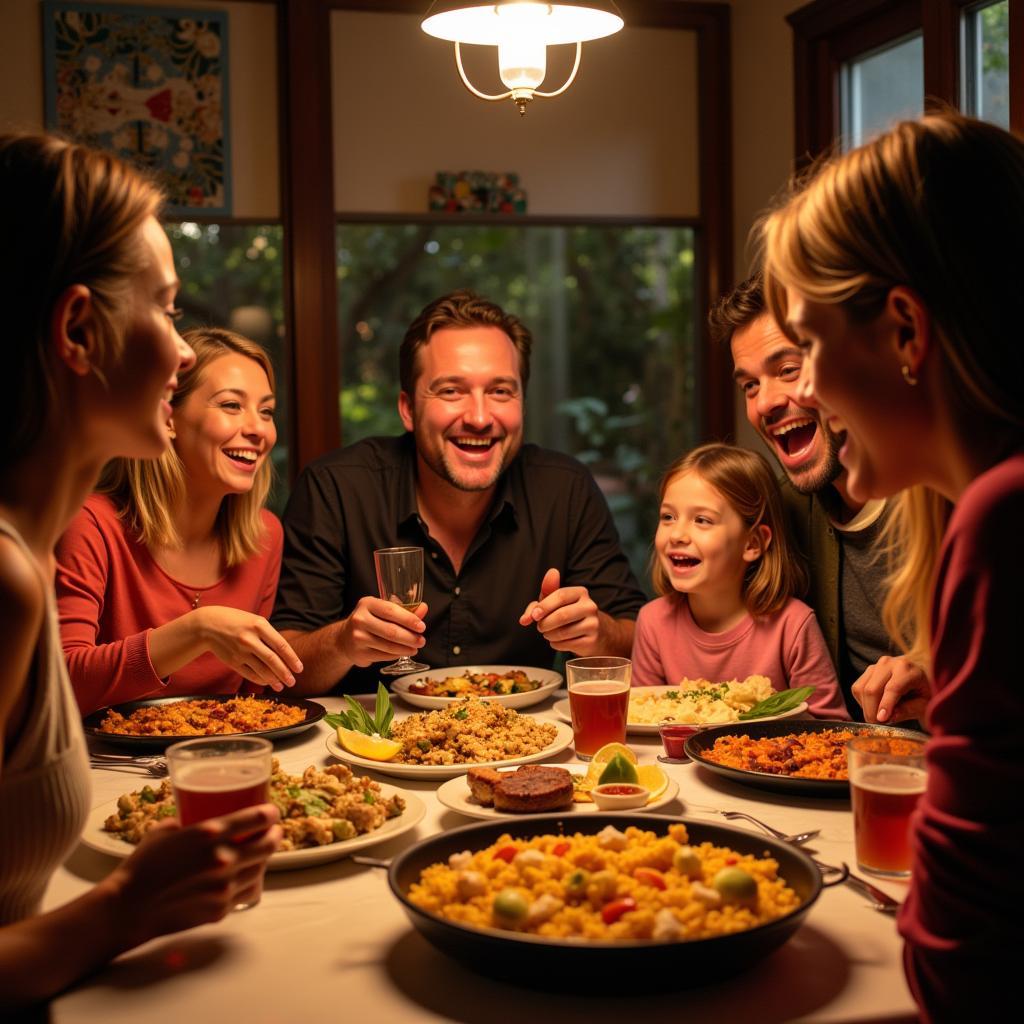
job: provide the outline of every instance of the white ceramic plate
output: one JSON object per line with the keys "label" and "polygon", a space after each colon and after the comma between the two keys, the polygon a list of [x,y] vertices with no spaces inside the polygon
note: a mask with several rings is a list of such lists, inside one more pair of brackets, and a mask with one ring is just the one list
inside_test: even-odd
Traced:
{"label": "white ceramic plate", "polygon": [[542,685],[537,689],[525,692],[482,698],[515,709],[527,707],[541,702],[562,685],[563,679],[559,673],[550,670],[525,666],[505,665],[474,665],[470,666],[452,666],[415,673],[400,677],[391,683],[391,692],[413,706],[432,710],[444,708],[463,698],[429,696],[413,693],[408,689],[412,684],[421,680],[434,681],[457,677],[469,673],[479,674],[492,673],[501,675],[514,671],[522,671],[532,680],[539,681]]}
{"label": "white ceramic plate", "polygon": [[[436,792],[438,800],[447,808],[471,818],[483,819],[524,818],[529,814],[514,814],[497,810],[493,807],[484,806],[476,802],[469,789],[465,774],[443,783]],[[677,781],[669,777],[667,787],[656,797],[641,808],[633,808],[623,812],[600,812],[593,802],[580,803],[575,801],[569,806],[551,811],[537,812],[546,814],[643,813],[649,812],[668,804],[676,797],[679,787]],[[573,770],[576,766],[564,764],[549,765]],[[582,771],[574,771],[574,774],[585,774],[587,769],[585,764]]]}
{"label": "white ceramic plate", "polygon": [[[688,725],[692,724],[699,728],[708,728],[724,725],[769,721],[794,716],[806,712],[808,707],[807,702],[802,702],[794,708],[779,715],[744,720],[738,723],[720,722],[702,724],[692,723],[678,723]],[[659,735],[660,724],[649,724],[627,723],[627,731],[634,734],[653,735]],[[562,720],[571,724],[570,704],[568,698],[557,701],[551,708]],[[666,693],[672,690],[678,690],[678,687],[650,687],[636,688],[648,693]]]}
{"label": "white ceramic plate", "polygon": [[333,734],[327,737],[327,748],[333,756],[361,769],[395,777],[421,780],[446,779],[465,774],[468,768],[482,766],[500,768],[546,760],[566,749],[573,742],[572,728],[560,722],[551,722],[556,729],[556,739],[548,746],[534,754],[506,760],[446,765],[422,765],[370,760],[353,754],[344,749]]}
{"label": "white ceramic plate", "polygon": [[[415,794],[381,783],[381,795],[388,799],[397,793],[405,799],[406,807],[400,816],[388,820],[378,829],[351,839],[321,846],[279,852],[272,855],[268,863],[268,870],[293,870],[343,858],[358,851],[394,838],[415,828],[425,815],[425,805]],[[117,813],[117,799],[99,805],[91,811],[80,839],[84,845],[99,852],[121,858],[128,856],[136,847],[103,830],[104,823],[109,816]]]}

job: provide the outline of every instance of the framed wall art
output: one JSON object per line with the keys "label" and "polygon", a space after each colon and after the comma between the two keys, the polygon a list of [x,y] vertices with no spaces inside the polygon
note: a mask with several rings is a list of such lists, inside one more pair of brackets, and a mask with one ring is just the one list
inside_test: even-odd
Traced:
{"label": "framed wall art", "polygon": [[231,173],[228,116],[228,16],[222,11],[123,6],[46,0],[43,4],[47,127],[80,142],[112,152],[156,173],[168,195],[168,215],[186,217],[192,214],[227,215],[231,214]]}

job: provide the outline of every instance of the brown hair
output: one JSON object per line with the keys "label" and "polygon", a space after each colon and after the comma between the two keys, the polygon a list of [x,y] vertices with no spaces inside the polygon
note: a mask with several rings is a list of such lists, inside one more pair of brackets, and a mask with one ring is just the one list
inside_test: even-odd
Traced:
{"label": "brown hair", "polygon": [[[931,314],[942,373],[942,395],[963,438],[987,433],[996,449],[1019,443],[1024,430],[1024,348],[1018,338],[1024,317],[1024,251],[1019,240],[1024,227],[1024,141],[991,124],[948,112],[901,123],[862,147],[828,161],[763,223],[767,303],[781,326],[786,322],[786,287],[791,287],[814,301],[839,305],[856,323],[877,317],[894,285],[912,287]],[[897,500],[889,531],[893,558],[883,619],[895,642],[924,664],[928,642],[931,580],[950,504],[938,494],[916,487]]]}
{"label": "brown hair", "polygon": [[519,355],[521,385],[525,394],[529,377],[532,335],[517,317],[504,311],[497,305],[468,290],[458,290],[437,299],[427,305],[410,325],[401,343],[399,355],[399,376],[401,390],[411,397],[414,393],[415,383],[418,376],[417,354],[429,341],[434,331],[446,328],[468,328],[478,326],[493,326],[504,332],[512,342]]}
{"label": "brown hair", "polygon": [[[671,465],[662,478],[659,493],[662,501],[670,483],[679,476],[690,472],[695,473],[722,495],[750,531],[763,524],[771,530],[771,538],[760,558],[748,567],[742,590],[744,602],[751,615],[764,616],[780,610],[794,594],[802,592],[806,585],[805,573],[791,549],[786,532],[781,497],[775,477],[766,459],[758,453],[724,443],[710,443],[694,449]],[[676,594],[656,554],[651,563],[652,582],[656,592],[661,596]]]}
{"label": "brown hair", "polygon": [[63,292],[75,283],[88,287],[101,332],[98,341],[97,364],[121,354],[125,299],[143,258],[139,231],[146,218],[159,213],[162,197],[157,187],[119,158],[50,136],[14,134],[0,136],[0,298],[4,311],[7,338],[4,373],[0,376],[0,466],[9,465],[37,442],[56,399],[54,384],[54,357],[48,344],[52,309]]}
{"label": "brown hair", "polygon": [[[181,460],[172,446],[157,459],[114,459],[104,467],[96,490],[110,496],[127,527],[149,548],[178,547],[181,542],[171,511],[187,498],[187,484]],[[238,565],[259,552],[264,533],[261,513],[273,481],[273,468],[269,455],[257,471],[252,488],[245,493],[225,495],[215,525],[228,567]],[[195,328],[184,333],[183,338],[196,352],[195,364],[179,376],[179,385],[172,399],[172,408],[179,408],[200,383],[207,366],[217,358],[234,353],[250,358],[261,366],[269,380],[271,391],[275,391],[275,378],[270,357],[260,345],[232,331],[216,328]]]}
{"label": "brown hair", "polygon": [[708,321],[712,339],[717,343],[729,345],[735,332],[745,328],[768,312],[764,294],[762,273],[758,271],[736,286],[733,290],[722,297],[712,308],[708,316]]}

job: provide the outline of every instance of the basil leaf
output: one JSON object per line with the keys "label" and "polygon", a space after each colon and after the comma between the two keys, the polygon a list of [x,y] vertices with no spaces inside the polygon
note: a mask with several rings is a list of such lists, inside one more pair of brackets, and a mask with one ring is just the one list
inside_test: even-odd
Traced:
{"label": "basil leaf", "polygon": [[388,698],[386,690],[382,683],[378,683],[378,687],[376,695],[374,718],[374,723],[379,733],[380,727],[383,720],[385,709],[388,703]]}
{"label": "basil leaf", "polygon": [[808,686],[779,691],[756,704],[747,711],[739,715],[739,720],[747,720],[775,715],[791,710],[809,697],[816,688]]}

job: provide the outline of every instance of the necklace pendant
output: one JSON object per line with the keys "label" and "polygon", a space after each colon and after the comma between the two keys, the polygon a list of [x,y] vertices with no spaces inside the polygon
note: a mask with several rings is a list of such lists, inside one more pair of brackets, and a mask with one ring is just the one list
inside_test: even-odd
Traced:
{"label": "necklace pendant", "polygon": [[201,593],[197,592],[195,594],[191,605],[192,609],[196,609],[199,605],[201,597]]}

